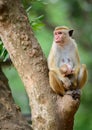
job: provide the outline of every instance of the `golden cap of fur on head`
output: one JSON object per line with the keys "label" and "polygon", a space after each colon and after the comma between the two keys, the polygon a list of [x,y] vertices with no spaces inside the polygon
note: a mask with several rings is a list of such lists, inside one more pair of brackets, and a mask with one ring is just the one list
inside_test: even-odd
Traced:
{"label": "golden cap of fur on head", "polygon": [[66,26],[59,26],[54,29],[57,30],[64,29],[68,30],[70,29]]}

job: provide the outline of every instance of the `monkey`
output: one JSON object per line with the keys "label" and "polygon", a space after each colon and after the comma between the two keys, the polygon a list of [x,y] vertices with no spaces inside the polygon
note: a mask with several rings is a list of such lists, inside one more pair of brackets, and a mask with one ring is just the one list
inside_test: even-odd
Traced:
{"label": "monkey", "polygon": [[48,57],[48,61],[49,75],[49,80],[50,86],[54,92],[58,94],[63,95],[69,90],[73,90],[80,89],[84,86],[87,80],[87,69],[85,64],[81,64],[80,62],[80,58],[78,50],[77,44],[73,38],[72,37],[74,29],[69,29],[69,28],[65,26],[58,26],[60,27],[56,27],[53,33],[54,35],[53,43]]}

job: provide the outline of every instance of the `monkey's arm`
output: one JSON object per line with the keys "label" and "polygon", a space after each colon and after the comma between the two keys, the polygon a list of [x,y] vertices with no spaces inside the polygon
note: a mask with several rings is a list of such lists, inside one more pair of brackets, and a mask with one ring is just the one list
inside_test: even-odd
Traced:
{"label": "monkey's arm", "polygon": [[57,74],[59,78],[63,76],[62,75],[60,71],[60,68],[57,67],[55,63],[55,58],[53,50],[53,49],[52,47],[48,58],[48,65],[49,71],[52,71],[56,73],[56,76]]}
{"label": "monkey's arm", "polygon": [[74,70],[74,74],[76,81],[77,79],[78,85],[77,83],[78,88],[82,89],[81,88],[83,87],[87,80],[88,74],[87,69],[85,64],[81,64],[80,61],[78,51],[76,48],[76,58],[77,56],[75,63]]}
{"label": "monkey's arm", "polygon": [[80,68],[80,70],[78,76],[78,84],[79,88],[82,88],[85,84],[87,80],[88,74],[87,69],[85,64],[82,64]]}
{"label": "monkey's arm", "polygon": [[79,75],[78,74],[80,70],[81,64],[80,63],[80,59],[77,46],[75,48],[75,53],[73,55],[73,66],[74,64],[73,69],[75,75]]}

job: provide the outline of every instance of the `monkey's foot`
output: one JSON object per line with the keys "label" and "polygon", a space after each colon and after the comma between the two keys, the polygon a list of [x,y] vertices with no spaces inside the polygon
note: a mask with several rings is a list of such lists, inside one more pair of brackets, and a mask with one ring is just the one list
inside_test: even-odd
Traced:
{"label": "monkey's foot", "polygon": [[73,99],[76,99],[74,100],[79,99],[80,99],[81,92],[80,89],[75,89],[77,90],[70,90],[66,92],[66,95],[69,95],[73,97]]}

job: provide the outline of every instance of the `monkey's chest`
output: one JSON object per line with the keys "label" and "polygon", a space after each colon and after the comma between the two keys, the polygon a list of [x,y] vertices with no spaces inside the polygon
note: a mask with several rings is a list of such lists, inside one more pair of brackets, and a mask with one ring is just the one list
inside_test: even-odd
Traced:
{"label": "monkey's chest", "polygon": [[67,54],[67,52],[64,52],[62,53],[59,52],[55,54],[56,56],[55,55],[56,59],[55,62],[56,60],[56,65],[57,67],[61,67],[63,64],[67,64],[71,66],[72,67],[73,67],[73,63],[72,60],[71,55]]}

